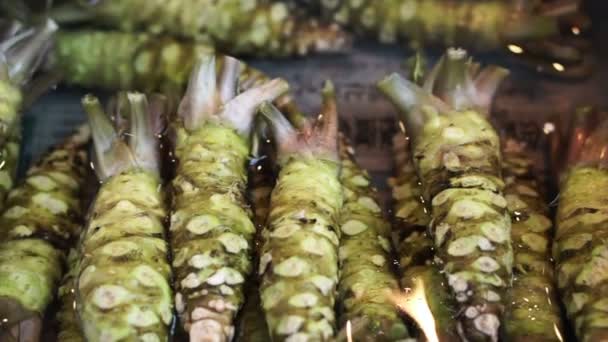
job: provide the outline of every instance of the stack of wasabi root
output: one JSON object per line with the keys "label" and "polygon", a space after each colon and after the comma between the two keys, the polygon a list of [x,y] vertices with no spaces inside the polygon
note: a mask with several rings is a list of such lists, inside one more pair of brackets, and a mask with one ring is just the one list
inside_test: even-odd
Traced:
{"label": "stack of wasabi root", "polygon": [[[236,59],[201,50],[186,69],[190,79],[178,105],[173,84],[168,94],[118,92],[105,108],[93,94],[81,99],[89,123],[43,156],[14,187],[8,182],[0,220],[0,341],[229,341],[517,341],[562,341],[565,335],[557,292],[561,294],[576,337],[585,342],[605,338],[604,258],[602,195],[584,180],[593,179],[601,188],[605,159],[606,127],[580,126],[585,139],[574,140],[562,187],[555,240],[544,197],[545,184],[536,178],[528,146],[510,137],[501,137],[488,116],[491,99],[506,72],[497,67],[480,68],[462,49],[450,49],[427,75],[416,67],[412,81],[393,74],[378,85],[399,110],[401,132],[396,136],[394,150],[396,174],[390,181],[394,207],[392,221],[384,216],[369,174],[357,164],[354,149],[339,132],[335,89],[330,81],[323,86],[321,109],[316,117],[307,117],[298,110],[283,79],[270,79]],[[10,128],[18,125],[23,85],[45,52],[54,25],[18,34],[3,45],[1,108],[4,146],[16,135]],[[100,77],[101,86],[114,87]]]}

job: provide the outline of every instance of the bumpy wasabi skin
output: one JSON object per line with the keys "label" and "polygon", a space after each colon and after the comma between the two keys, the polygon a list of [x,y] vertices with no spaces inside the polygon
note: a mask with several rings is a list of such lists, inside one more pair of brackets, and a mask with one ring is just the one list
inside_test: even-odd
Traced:
{"label": "bumpy wasabi skin", "polygon": [[358,166],[354,158],[354,151],[344,138],[340,141],[340,155],[342,166],[340,177],[344,193],[344,204],[340,217],[341,236],[339,250],[340,272],[338,287],[339,322],[341,327],[345,326],[347,321],[368,320],[365,329],[360,329],[353,338],[359,341],[392,341],[410,337],[407,328],[398,313],[398,309],[394,302],[394,297],[399,288],[397,279],[391,268],[390,224],[384,217],[378,202],[377,194],[372,185],[369,175]]}
{"label": "bumpy wasabi skin", "polygon": [[[0,159],[3,163],[0,169],[0,208],[4,208],[4,202],[9,191],[13,187],[16,176],[21,140],[20,110],[22,97],[20,89],[14,87],[11,83],[0,80],[0,117],[0,121],[6,122],[6,126],[0,123],[0,126],[5,126],[4,133],[6,137],[0,150]],[[12,122],[9,126],[8,122]]]}
{"label": "bumpy wasabi skin", "polygon": [[76,310],[76,286],[77,272],[79,268],[79,257],[77,249],[71,249],[67,257],[67,262],[68,270],[63,277],[58,292],[58,299],[60,304],[60,308],[56,315],[56,319],[59,325],[57,340],[63,342],[84,342],[86,341],[81,331]]}
{"label": "bumpy wasabi skin", "polygon": [[[216,66],[220,71],[223,61],[222,55],[215,52],[213,48],[206,44],[180,40],[170,36],[156,36],[146,33],[93,30],[82,30],[78,31],[62,31],[57,34],[55,46],[50,60],[55,70],[63,75],[63,80],[68,84],[115,91],[120,90],[135,90],[147,92],[160,91],[166,94],[183,94],[188,82],[189,77],[197,61],[203,56],[216,55],[218,59]],[[243,89],[268,81],[268,77],[258,70],[241,63],[239,86]]]}
{"label": "bumpy wasabi skin", "polygon": [[469,48],[484,49],[495,49],[503,44],[502,34],[508,21],[506,14],[510,12],[512,6],[505,2],[500,1],[472,2],[458,2],[447,5],[444,0],[386,0],[382,1],[368,0],[351,1],[343,0],[319,0],[325,15],[330,17],[335,21],[361,32],[375,35],[383,43],[393,43],[400,39],[406,39],[416,41],[420,44],[431,45],[451,46],[457,44],[464,44]]}
{"label": "bumpy wasabi skin", "polygon": [[[86,144],[89,135],[85,129],[54,149],[29,170],[24,181],[9,193],[5,210],[0,218],[0,235],[2,239],[0,250],[0,317],[7,320],[3,325],[9,327],[31,319],[41,319],[54,296],[62,276],[64,259],[69,247],[76,241],[82,224],[84,205],[81,199],[87,169]],[[37,329],[41,328],[39,321]]]}
{"label": "bumpy wasabi skin", "polygon": [[506,289],[511,285],[513,256],[511,244],[511,222],[507,209],[507,201],[502,193],[504,186],[501,176],[501,153],[498,135],[482,113],[489,107],[493,93],[506,73],[502,69],[491,67],[483,71],[469,62],[465,51],[450,48],[421,87],[395,75],[380,82],[380,88],[402,111],[407,130],[412,139],[412,153],[417,172],[422,183],[423,195],[430,207],[432,220],[431,227],[438,263],[458,304],[458,322],[457,329],[460,335],[469,340],[484,340],[497,341],[504,309]]}
{"label": "bumpy wasabi skin", "polygon": [[[606,277],[606,241],[607,197],[605,188],[608,183],[608,172],[606,167],[608,139],[608,123],[605,112],[589,107],[578,109],[570,124],[570,139],[565,167],[562,171],[560,186],[559,202],[556,218],[556,232],[554,237],[553,254],[556,263],[557,285],[571,325],[578,340],[585,342],[605,340],[608,336],[607,311],[603,304],[607,298]],[[562,163],[563,158],[557,160]]]}
{"label": "bumpy wasabi skin", "polygon": [[127,93],[128,105],[120,109],[129,112],[129,123],[128,142],[123,141],[102,109],[97,99],[90,95],[85,96],[83,103],[92,128],[95,147],[95,170],[102,183],[90,212],[89,220],[81,237],[80,254],[76,283],[77,312],[86,341],[121,341],[125,340],[167,341],[173,317],[173,298],[170,283],[171,276],[164,223],[168,215],[159,174],[158,140],[152,127],[153,115],[144,94]]}
{"label": "bumpy wasabi skin", "polygon": [[512,222],[512,236],[514,259],[512,288],[508,289],[504,322],[505,339],[511,341],[563,341],[564,333],[558,298],[556,294],[555,279],[550,247],[552,243],[552,223],[549,217],[549,209],[543,197],[542,185],[534,173],[532,160],[528,149],[523,145],[513,140],[507,140],[503,152],[503,175],[506,185],[504,192]]}
{"label": "bumpy wasabi skin", "polygon": [[339,216],[342,205],[342,189],[339,179],[339,165],[337,151],[337,114],[334,101],[326,101],[322,110],[323,122],[305,134],[295,130],[276,108],[269,104],[262,106],[262,112],[269,118],[278,146],[278,163],[281,169],[271,196],[270,212],[263,236],[263,247],[258,271],[262,278],[261,289],[261,299],[272,339],[276,341],[289,340],[326,340],[333,336],[335,331],[335,317],[334,308],[338,278]]}
{"label": "bumpy wasabi skin", "polygon": [[[407,0],[311,0],[307,2],[320,4],[322,14],[328,19],[357,32],[373,36],[383,43],[406,42],[413,48],[462,46],[470,50],[481,51],[495,51],[508,53],[513,61],[540,72],[560,77],[581,77],[588,76],[593,67],[585,59],[585,50],[579,36],[580,32],[588,29],[589,21],[581,12],[579,3],[574,0],[570,1],[548,2],[544,1],[528,2],[495,0],[483,1]],[[563,35],[570,35],[560,28],[569,26],[575,33],[566,40]],[[567,67],[557,69],[551,64],[556,62]]]}
{"label": "bumpy wasabi skin", "polygon": [[606,286],[608,253],[606,223],[608,219],[608,202],[605,190],[608,186],[608,170],[603,166],[581,164],[570,168],[560,186],[560,196],[557,214],[557,228],[553,253],[556,261],[557,281],[568,315],[579,340],[585,342],[606,340],[608,336],[608,313],[607,306],[608,290]]}
{"label": "bumpy wasabi skin", "polygon": [[[449,292],[446,282],[434,261],[434,245],[433,240],[428,231],[431,217],[422,196],[422,191],[409,150],[409,140],[403,133],[398,132],[393,139],[393,152],[396,169],[396,176],[388,181],[392,191],[394,220],[393,224],[392,241],[397,253],[401,277],[400,282],[402,288],[412,291],[422,282],[425,292],[425,299],[434,319],[436,333],[440,341],[460,341],[456,331],[456,315],[455,302]],[[415,321],[417,317],[413,317]]]}
{"label": "bumpy wasabi skin", "polygon": [[[276,178],[275,165],[275,156],[276,152],[271,143],[268,143],[258,136],[253,135],[259,145],[259,158],[249,165],[249,187],[248,194],[249,200],[253,207],[254,217],[254,223],[256,226],[256,240],[254,271],[259,263],[259,253],[261,246],[261,233],[266,223],[269,210],[271,192],[274,186]],[[236,337],[236,341],[243,342],[265,342],[270,340],[268,332],[268,328],[262,308],[259,290],[259,278],[257,272],[252,272],[247,285],[246,301],[240,313],[238,328],[238,333]]]}
{"label": "bumpy wasabi skin", "polygon": [[198,57],[204,54],[214,54],[213,49],[207,45],[180,41],[169,36],[159,37],[143,33],[131,33],[86,30],[82,31],[65,31],[57,34],[55,46],[53,53],[53,61],[55,69],[63,74],[66,83],[89,87],[94,87],[112,90],[125,90],[136,89],[142,91],[163,90],[167,91],[183,89],[187,83],[189,75]]}
{"label": "bumpy wasabi skin", "polygon": [[[280,57],[294,55],[304,55],[314,52],[332,52],[341,51],[348,47],[350,39],[337,25],[323,25],[314,20],[293,15],[285,3],[262,0],[208,0],[190,1],[178,0],[162,1],[134,0],[127,1],[117,0],[107,0],[75,10],[88,16],[87,20],[95,24],[130,32],[145,31],[154,34],[164,33],[195,40],[215,47],[220,51],[234,55],[246,55]],[[61,7],[56,12],[56,18],[61,21]]]}
{"label": "bumpy wasabi skin", "polygon": [[244,302],[245,281],[252,270],[255,229],[250,208],[246,200],[247,172],[246,162],[249,156],[249,141],[253,118],[258,106],[265,101],[271,101],[285,92],[289,86],[283,80],[274,80],[264,83],[237,95],[237,80],[239,76],[240,62],[231,58],[225,58],[221,75],[216,75],[215,57],[203,57],[193,72],[187,93],[181,103],[178,118],[173,124],[175,157],[177,161],[176,175],[172,182],[173,200],[173,209],[171,217],[171,245],[174,257],[173,262],[176,292],[175,303],[181,322],[193,341],[210,339],[231,340],[235,332],[235,317]]}

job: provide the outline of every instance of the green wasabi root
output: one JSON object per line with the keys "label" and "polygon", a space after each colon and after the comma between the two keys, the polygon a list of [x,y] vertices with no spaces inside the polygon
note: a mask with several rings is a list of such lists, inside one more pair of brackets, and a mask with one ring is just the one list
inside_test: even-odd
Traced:
{"label": "green wasabi root", "polygon": [[63,272],[63,264],[68,248],[74,244],[80,232],[83,216],[84,204],[81,199],[87,169],[86,144],[89,135],[86,130],[82,130],[42,158],[40,162],[29,169],[24,181],[9,193],[6,203],[6,209],[0,218],[0,236],[2,240],[0,247],[0,315],[4,320],[0,329],[14,329],[14,339],[25,340],[40,332],[42,318],[48,306],[54,297]]}
{"label": "green wasabi root", "polygon": [[155,91],[176,92],[180,94],[187,83],[189,75],[199,55],[213,54],[215,50],[207,45],[190,42],[184,42],[168,36],[158,37],[143,33],[128,33],[96,30],[84,30],[82,31],[64,31],[57,34],[56,43],[52,57],[52,63],[55,70],[61,73],[66,83],[93,88],[103,88],[109,90],[126,90],[135,89],[148,92]]}
{"label": "green wasabi root", "polygon": [[235,316],[244,302],[245,280],[251,272],[256,229],[252,221],[252,214],[246,200],[247,172],[246,164],[249,156],[250,138],[254,115],[259,105],[265,101],[272,101],[287,91],[287,83],[281,80],[267,81],[238,95],[238,82],[240,62],[231,58],[224,58],[221,74],[216,75],[215,57],[203,57],[194,69],[187,92],[180,106],[178,118],[173,124],[175,135],[175,156],[178,161],[176,175],[172,182],[173,200],[173,212],[171,218],[171,247],[174,255],[173,266],[175,271],[176,285],[175,303],[182,324],[192,340],[210,339],[229,340],[235,335]]}
{"label": "green wasabi root", "polygon": [[26,105],[24,99],[26,94],[22,94],[22,88],[31,81],[32,76],[38,68],[43,57],[47,52],[50,45],[49,43],[57,27],[52,21],[48,21],[42,25],[25,31],[18,28],[7,37],[5,41],[0,41],[0,208],[4,208],[4,202],[9,191],[14,185],[15,181],[22,135],[21,128],[22,107]]}
{"label": "green wasabi root", "polygon": [[[606,149],[608,145],[608,122],[604,113],[582,111],[577,114],[577,118],[581,118],[583,122],[577,123],[570,140],[568,165],[560,185],[560,194],[556,220],[557,229],[554,237],[553,256],[556,262],[557,283],[571,324],[578,339],[583,342],[604,340],[608,338],[608,312],[605,305],[608,294],[606,285],[606,260],[608,253],[606,222],[608,218],[607,195],[605,190],[608,185],[608,171],[606,167]],[[600,125],[593,124],[594,114],[600,114]]]}
{"label": "green wasabi root", "polygon": [[365,329],[361,329],[353,338],[358,341],[392,341],[410,337],[409,332],[401,318],[394,300],[395,293],[399,291],[397,279],[391,268],[390,224],[383,216],[378,201],[376,191],[372,188],[370,176],[355,163],[352,147],[345,140],[341,138],[340,151],[342,169],[340,177],[344,193],[344,205],[340,217],[341,236],[339,249],[340,275],[338,286],[339,323],[342,328],[348,323],[365,318],[368,323]]}
{"label": "green wasabi root", "polygon": [[502,69],[493,67],[480,71],[475,65],[468,62],[466,50],[448,49],[447,53],[429,75],[422,88],[396,75],[391,76],[380,82],[379,87],[399,108],[411,139],[414,164],[421,181],[424,198],[431,208],[432,223],[431,228],[438,262],[458,305],[458,322],[457,329],[460,335],[468,340],[497,341],[503,315],[506,289],[510,286],[513,258],[511,243],[511,222],[507,209],[507,202],[502,192],[504,185],[501,176],[501,154],[498,135],[483,114],[489,107],[493,93],[506,73]]}
{"label": "green wasabi root", "polygon": [[514,258],[512,288],[508,289],[504,323],[505,340],[514,341],[526,341],[531,339],[537,341],[563,341],[564,331],[556,289],[550,248],[552,244],[552,224],[549,216],[549,209],[545,203],[542,185],[534,174],[533,161],[530,157],[530,151],[523,145],[513,140],[507,140],[503,152],[503,174],[506,186],[504,191],[512,221],[512,234]]}
{"label": "green wasabi root", "polygon": [[[325,17],[360,34],[372,36],[384,43],[406,42],[413,49],[437,47],[461,46],[473,51],[497,51],[506,53],[516,62],[539,72],[559,77],[576,78],[588,76],[593,69],[585,56],[584,41],[576,37],[589,26],[588,21],[580,12],[578,1],[559,1],[549,4],[542,1],[533,2],[509,1],[494,0],[488,1],[461,1],[451,2],[443,0],[359,0],[355,1],[343,0],[317,0],[312,2],[320,5],[321,11]],[[563,39],[560,29],[567,26],[579,33],[570,37],[570,41]],[[556,67],[553,63],[558,63],[562,68]]]}
{"label": "green wasabi root", "polygon": [[339,216],[342,205],[342,189],[339,179],[339,164],[337,152],[337,114],[334,103],[326,101],[322,113],[323,122],[306,134],[299,134],[275,107],[269,104],[262,106],[262,112],[268,118],[278,146],[278,162],[281,168],[271,199],[270,212],[263,236],[263,253],[260,259],[259,273],[262,277],[261,298],[271,337],[275,341],[300,339],[327,340],[333,336],[336,328],[334,309],[338,278]]}
{"label": "green wasabi root", "polygon": [[261,234],[266,224],[270,203],[270,196],[276,180],[276,150],[272,141],[264,135],[267,126],[260,116],[257,117],[255,132],[252,137],[252,153],[255,157],[249,167],[249,200],[253,206],[254,220],[256,227],[256,244],[253,271],[247,284],[246,301],[240,313],[236,341],[243,342],[265,342],[270,340],[268,326],[262,308],[260,294],[259,276],[255,271],[259,265],[259,258],[261,247]]}
{"label": "green wasabi root", "polygon": [[[417,323],[424,333],[434,333],[426,331],[428,320],[422,316],[419,307],[408,306],[408,304],[426,303],[434,320],[434,332],[439,341],[460,341],[457,332],[455,318],[457,314],[454,300],[451,296],[447,284],[434,260],[434,242],[428,230],[430,222],[430,215],[422,196],[422,191],[409,150],[409,139],[400,131],[393,139],[393,152],[396,171],[396,176],[388,181],[392,191],[394,220],[393,224],[392,241],[398,256],[400,275],[400,285],[406,292],[399,304],[406,313]],[[424,302],[419,298],[413,296],[413,292],[420,293],[420,287],[424,290]]]}
{"label": "green wasabi root", "polygon": [[99,179],[102,183],[91,209],[90,218],[82,235],[79,253],[80,257],[76,279],[76,291],[77,313],[86,341],[113,341],[128,340],[167,341],[170,334],[169,330],[173,320],[173,298],[170,283],[171,275],[164,223],[168,215],[161,187],[157,132],[151,123],[159,121],[151,115],[161,114],[150,110],[145,95],[134,93],[127,93],[127,104],[119,116],[127,116],[129,120],[127,139],[123,140],[95,97],[88,95],[83,99],[83,105],[88,115],[93,137],[95,152],[94,166]]}
{"label": "green wasabi root", "polygon": [[79,257],[77,249],[71,249],[67,257],[67,262],[68,270],[65,274],[61,282],[58,292],[58,298],[60,305],[56,318],[59,325],[57,340],[63,342],[84,342],[86,341],[81,331],[76,309],[76,284],[77,272],[79,268]]}
{"label": "green wasabi root", "polygon": [[86,5],[82,8],[74,8],[78,4],[69,4],[64,8],[59,7],[52,14],[61,22],[61,12],[70,9],[81,12],[84,20],[96,24],[129,32],[144,31],[153,34],[163,33],[194,40],[214,47],[223,52],[234,55],[281,57],[296,55],[306,55],[313,52],[342,52],[350,47],[350,37],[336,25],[324,25],[313,19],[308,19],[293,15],[285,3],[253,0],[246,1],[236,0],[211,1],[207,0],[195,2],[180,0],[174,0],[151,3],[145,0],[109,0],[90,5]]}

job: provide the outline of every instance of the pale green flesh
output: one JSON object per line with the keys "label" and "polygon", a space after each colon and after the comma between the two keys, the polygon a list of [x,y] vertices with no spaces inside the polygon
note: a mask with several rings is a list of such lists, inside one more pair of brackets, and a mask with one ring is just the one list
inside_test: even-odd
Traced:
{"label": "pale green flesh", "polygon": [[[474,111],[438,113],[432,108],[425,107],[426,122],[413,143],[414,158],[423,186],[424,197],[431,207],[432,226],[437,258],[462,313],[458,318],[463,332],[471,340],[497,340],[504,307],[505,290],[510,286],[513,258],[511,243],[511,221],[506,207],[508,203],[501,193],[504,185],[501,179],[500,160],[500,148],[496,132],[482,115]],[[498,300],[487,300],[494,294],[498,294]]]}
{"label": "pale green flesh", "polygon": [[248,141],[231,128],[208,123],[191,133],[178,126],[175,154],[179,162],[175,178],[172,183],[174,195],[171,222],[172,248],[174,257],[173,264],[175,273],[176,307],[185,330],[189,332],[191,339],[203,338],[232,339],[235,331],[235,316],[243,304],[245,281],[252,270],[251,256],[253,252],[255,230],[250,209],[246,201],[247,171],[246,166],[249,150]]}
{"label": "pale green flesh", "polygon": [[105,181],[98,193],[91,214],[91,218],[82,237],[81,254],[77,284],[78,315],[87,341],[123,341],[139,339],[147,339],[164,341],[168,339],[169,329],[173,319],[173,299],[170,284],[171,271],[167,258],[168,248],[165,240],[164,221],[167,215],[158,177],[145,171],[133,170],[112,177]]}
{"label": "pale green flesh", "polygon": [[9,310],[6,303],[1,307],[11,312],[2,312],[10,325],[33,315],[42,316],[54,296],[63,271],[63,263],[68,247],[74,243],[80,231],[83,210],[80,196],[86,172],[86,154],[82,146],[62,145],[53,150],[28,171],[24,182],[10,192],[5,203],[6,209],[0,218],[2,245],[0,249],[0,296],[15,305]]}
{"label": "pale green flesh", "polygon": [[552,232],[551,220],[548,216],[549,210],[542,195],[540,182],[534,174],[532,160],[526,153],[530,151],[504,151],[503,156],[503,175],[506,181],[505,194],[509,203],[508,208],[512,218],[512,235],[514,258],[514,271],[513,285],[507,294],[505,317],[505,339],[518,341],[526,339],[541,341],[560,341],[564,334],[558,297],[556,295],[555,280],[550,251]]}
{"label": "pale green flesh", "polygon": [[326,28],[311,20],[299,20],[291,14],[286,4],[254,0],[226,0],[222,1],[206,0],[193,2],[179,0],[159,1],[135,0],[129,1],[111,0],[100,3],[93,7],[94,21],[124,31],[134,31],[143,30],[154,34],[165,33],[188,38],[214,46],[233,55],[248,55],[281,57],[295,54],[304,55],[310,51],[340,48],[344,43],[337,35],[337,29]]}
{"label": "pale green flesh", "polygon": [[579,166],[570,169],[560,188],[560,200],[557,215],[557,228],[553,251],[556,263],[557,281],[569,318],[580,341],[598,341],[608,338],[608,310],[605,299],[608,295],[606,283],[608,250],[607,241],[608,203],[604,189],[608,186],[608,171],[602,168]]}
{"label": "pale green flesh", "polygon": [[340,180],[345,190],[344,206],[340,216],[341,237],[339,250],[340,276],[338,285],[339,315],[340,328],[344,328],[348,321],[352,323],[364,318],[370,321],[365,328],[357,332],[353,339],[369,341],[386,340],[392,341],[409,337],[409,332],[398,314],[394,299],[399,288],[397,280],[391,269],[390,239],[390,226],[384,217],[377,202],[377,195],[366,172],[357,165],[347,151],[348,146],[341,146],[341,154],[342,168]]}
{"label": "pale green flesh", "polygon": [[336,296],[336,284],[338,280],[339,213],[342,206],[342,188],[338,177],[339,165],[334,162],[317,159],[309,155],[293,154],[285,159],[271,198],[271,207],[266,230],[263,236],[264,241],[260,263],[259,272],[262,276],[261,297],[272,339],[279,340],[306,338],[313,340],[322,340],[330,338],[335,332],[335,320],[334,307]]}

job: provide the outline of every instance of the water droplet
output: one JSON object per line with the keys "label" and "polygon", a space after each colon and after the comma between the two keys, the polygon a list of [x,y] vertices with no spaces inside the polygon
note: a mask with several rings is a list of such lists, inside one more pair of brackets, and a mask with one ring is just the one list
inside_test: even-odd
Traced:
{"label": "water droplet", "polygon": [[553,62],[555,63],[552,63],[553,68],[558,71],[561,72],[565,71],[565,69],[564,65],[561,64],[557,62]]}
{"label": "water droplet", "polygon": [[509,51],[515,54],[522,54],[524,51],[525,50],[521,47],[517,45],[513,44],[508,44],[507,47]]}

